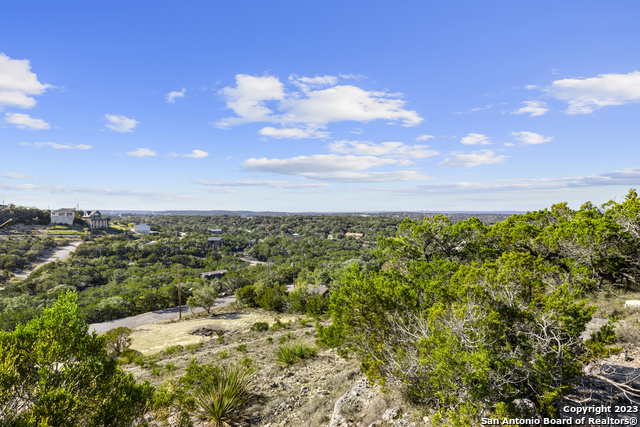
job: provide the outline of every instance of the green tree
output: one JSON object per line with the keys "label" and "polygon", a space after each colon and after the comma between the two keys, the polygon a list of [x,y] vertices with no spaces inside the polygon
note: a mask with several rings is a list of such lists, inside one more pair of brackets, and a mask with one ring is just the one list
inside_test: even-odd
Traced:
{"label": "green tree", "polygon": [[507,252],[495,261],[488,260],[482,264],[463,264],[443,259],[428,261],[425,249],[416,253],[417,259],[410,261],[404,246],[399,246],[404,263],[383,272],[364,274],[355,267],[343,280],[343,285],[331,298],[330,311],[332,325],[320,329],[321,341],[339,349],[342,355],[355,352],[369,378],[391,386],[400,386],[417,399],[431,403],[439,413],[457,425],[467,425],[485,409],[498,413],[520,415],[514,402],[518,399],[529,399],[541,414],[552,415],[557,398],[569,392],[571,379],[579,375],[586,350],[580,337],[594,310],[581,300],[581,285],[574,282],[571,274],[540,258],[523,253]]}
{"label": "green tree", "polygon": [[69,426],[73,425],[96,426],[130,426],[135,419],[141,417],[147,410],[154,391],[148,383],[137,384],[132,376],[120,370],[116,361],[109,357],[105,345],[105,338],[95,333],[88,333],[88,326],[78,318],[75,293],[69,292],[59,298],[51,308],[45,309],[41,316],[19,326],[12,332],[0,332],[0,417],[7,426]]}
{"label": "green tree", "polygon": [[194,288],[192,295],[187,299],[187,303],[192,311],[196,307],[200,307],[206,310],[208,314],[210,314],[216,300],[219,296],[220,282],[217,280],[199,286]]}

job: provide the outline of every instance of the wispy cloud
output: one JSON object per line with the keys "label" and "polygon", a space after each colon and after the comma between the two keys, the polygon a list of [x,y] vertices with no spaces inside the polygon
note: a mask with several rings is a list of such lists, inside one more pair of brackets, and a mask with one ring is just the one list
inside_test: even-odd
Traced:
{"label": "wispy cloud", "polygon": [[25,142],[21,142],[20,145],[25,146],[33,146],[37,148],[50,147],[57,150],[87,150],[92,148],[92,145],[82,144],[61,144],[53,142],[37,142],[33,143]]}
{"label": "wispy cloud", "polygon": [[491,143],[489,137],[486,136],[482,134],[473,133],[469,133],[467,136],[462,138],[460,142],[465,145],[490,145]]}
{"label": "wispy cloud", "polygon": [[532,132],[524,131],[519,132],[512,132],[511,136],[515,137],[518,141],[524,144],[530,145],[535,144],[539,144],[549,142],[555,138],[553,137],[548,137]]}
{"label": "wispy cloud", "polygon": [[335,153],[359,155],[398,157],[407,158],[426,158],[439,154],[437,151],[429,150],[427,145],[410,145],[400,142],[385,142],[377,144],[369,141],[355,141],[343,140],[334,142],[328,145],[329,150]]}
{"label": "wispy cloud", "polygon": [[558,80],[543,89],[550,96],[568,103],[567,114],[588,114],[605,106],[622,105],[640,101],[640,71],[634,71],[626,74],[601,74],[596,77],[586,78],[574,78]]}
{"label": "wispy cloud", "polygon": [[415,139],[418,141],[427,141],[427,140],[435,138],[435,136],[426,134],[422,134]]}
{"label": "wispy cloud", "polygon": [[41,119],[36,119],[27,114],[17,113],[5,113],[5,122],[13,125],[17,127],[22,129],[39,130],[43,130],[50,129],[50,124]]}
{"label": "wispy cloud", "polygon": [[50,84],[43,84],[39,82],[36,74],[31,71],[30,61],[25,59],[22,60],[12,59],[3,53],[0,53],[0,109],[6,106],[26,109],[35,106],[36,100],[32,97],[43,94],[45,90],[52,87]]}
{"label": "wispy cloud", "polygon": [[128,196],[132,196],[162,200],[166,201],[192,199],[196,198],[196,196],[183,194],[177,194],[153,191],[139,190],[125,190],[105,188],[81,187],[59,186],[41,186],[30,184],[0,184],[0,189],[9,190],[25,190],[40,191],[49,194],[89,194],[101,196],[113,196],[117,197]]}
{"label": "wispy cloud", "polygon": [[119,132],[132,132],[139,123],[136,119],[128,118],[123,115],[116,115],[106,114],[105,118],[107,121],[106,127],[114,131]]}
{"label": "wispy cloud", "polygon": [[276,138],[288,138],[292,139],[315,138],[325,138],[329,136],[329,132],[320,131],[317,129],[287,128],[283,128],[265,127],[259,130],[259,134],[265,136]]}
{"label": "wispy cloud", "polygon": [[297,175],[316,180],[351,182],[374,182],[420,180],[431,179],[428,176],[416,171],[364,171],[373,167],[388,165],[406,165],[412,163],[404,159],[387,158],[371,156],[363,156],[327,154],[323,155],[302,156],[285,159],[250,158],[244,161],[241,166],[246,170],[274,173],[286,175]]}
{"label": "wispy cloud", "polygon": [[525,105],[524,106],[515,111],[512,112],[512,114],[528,114],[532,117],[539,116],[546,114],[549,110],[546,102],[540,101],[525,101],[520,103]]}
{"label": "wispy cloud", "polygon": [[233,181],[198,181],[197,183],[207,186],[237,187],[263,187],[274,188],[299,189],[325,187],[329,185],[325,183],[292,183],[288,181],[270,180],[237,180]]}
{"label": "wispy cloud", "polygon": [[186,92],[186,88],[182,87],[181,91],[173,91],[167,94],[166,97],[166,102],[169,103],[175,103],[175,100],[179,98],[183,98],[185,96]]}
{"label": "wispy cloud", "polygon": [[469,153],[455,152],[450,153],[451,157],[446,159],[437,165],[446,167],[453,166],[471,167],[499,163],[503,163],[507,157],[503,155],[498,155],[491,150],[482,150]]}
{"label": "wispy cloud", "polygon": [[7,172],[2,174],[2,177],[10,179],[25,179],[30,178],[26,175],[21,173],[9,172]]}
{"label": "wispy cloud", "polygon": [[606,172],[601,174],[577,177],[524,179],[484,182],[460,182],[436,184],[426,184],[418,186],[418,191],[433,192],[450,192],[454,191],[465,192],[521,192],[525,191],[536,192],[542,191],[592,187],[622,186],[626,187],[631,186],[636,186],[640,180],[640,167],[618,171]]}
{"label": "wispy cloud", "polygon": [[125,153],[129,156],[136,157],[142,157],[157,156],[157,153],[147,148],[138,148],[134,151]]}
{"label": "wispy cloud", "polygon": [[196,149],[191,152],[192,153],[186,154],[170,153],[169,155],[172,157],[182,157],[199,159],[201,158],[205,158],[209,156],[209,153],[206,152],[201,150]]}

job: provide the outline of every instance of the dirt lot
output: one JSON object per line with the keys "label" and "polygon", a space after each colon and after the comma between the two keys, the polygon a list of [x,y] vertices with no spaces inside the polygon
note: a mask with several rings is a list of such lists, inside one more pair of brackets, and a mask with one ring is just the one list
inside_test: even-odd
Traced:
{"label": "dirt lot", "polygon": [[[191,332],[199,328],[224,331],[227,335],[232,334],[249,333],[252,325],[257,322],[275,323],[276,316],[257,311],[250,311],[246,312],[229,312],[211,316],[199,315],[180,321],[166,321],[146,325],[136,328],[131,336],[132,340],[132,348],[146,355],[157,353],[172,346],[179,345],[185,346],[191,344],[207,341],[212,338],[199,335],[190,334]],[[279,317],[282,322],[293,322],[301,316],[283,315]]]}

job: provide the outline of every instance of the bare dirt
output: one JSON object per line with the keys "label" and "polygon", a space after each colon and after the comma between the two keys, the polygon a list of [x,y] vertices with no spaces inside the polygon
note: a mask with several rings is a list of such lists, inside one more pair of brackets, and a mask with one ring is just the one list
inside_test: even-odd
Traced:
{"label": "bare dirt", "polygon": [[[149,324],[136,328],[131,336],[132,340],[132,348],[146,355],[157,353],[173,346],[180,345],[184,346],[211,340],[211,337],[193,334],[191,332],[200,328],[222,331],[228,336],[249,333],[252,325],[257,322],[267,322],[272,325],[275,321],[275,316],[256,311],[249,312],[230,312],[209,316],[203,315],[190,317],[180,321],[173,320]],[[280,318],[282,322],[293,322],[301,316],[283,315]]]}

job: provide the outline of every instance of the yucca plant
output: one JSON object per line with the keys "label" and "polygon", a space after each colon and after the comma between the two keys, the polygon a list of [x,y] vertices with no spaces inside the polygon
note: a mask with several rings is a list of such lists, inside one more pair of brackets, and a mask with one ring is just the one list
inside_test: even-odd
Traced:
{"label": "yucca plant", "polygon": [[315,356],[317,354],[317,350],[315,347],[311,346],[304,342],[301,341],[294,344],[280,346],[276,353],[276,361],[284,366],[289,366],[296,362],[299,359],[304,359]]}
{"label": "yucca plant", "polygon": [[244,413],[247,404],[250,400],[252,395],[250,389],[254,376],[255,371],[236,364],[222,367],[210,380],[200,386],[195,395],[199,408],[197,413],[200,418],[208,422],[207,427],[230,427],[236,425],[244,420]]}
{"label": "yucca plant", "polygon": [[301,359],[304,359],[315,356],[317,354],[317,350],[315,347],[311,346],[304,342],[301,341],[294,344],[293,348],[296,356]]}
{"label": "yucca plant", "polygon": [[288,345],[278,347],[276,354],[276,361],[280,364],[284,366],[289,366],[293,364],[298,358],[295,351],[293,347]]}

